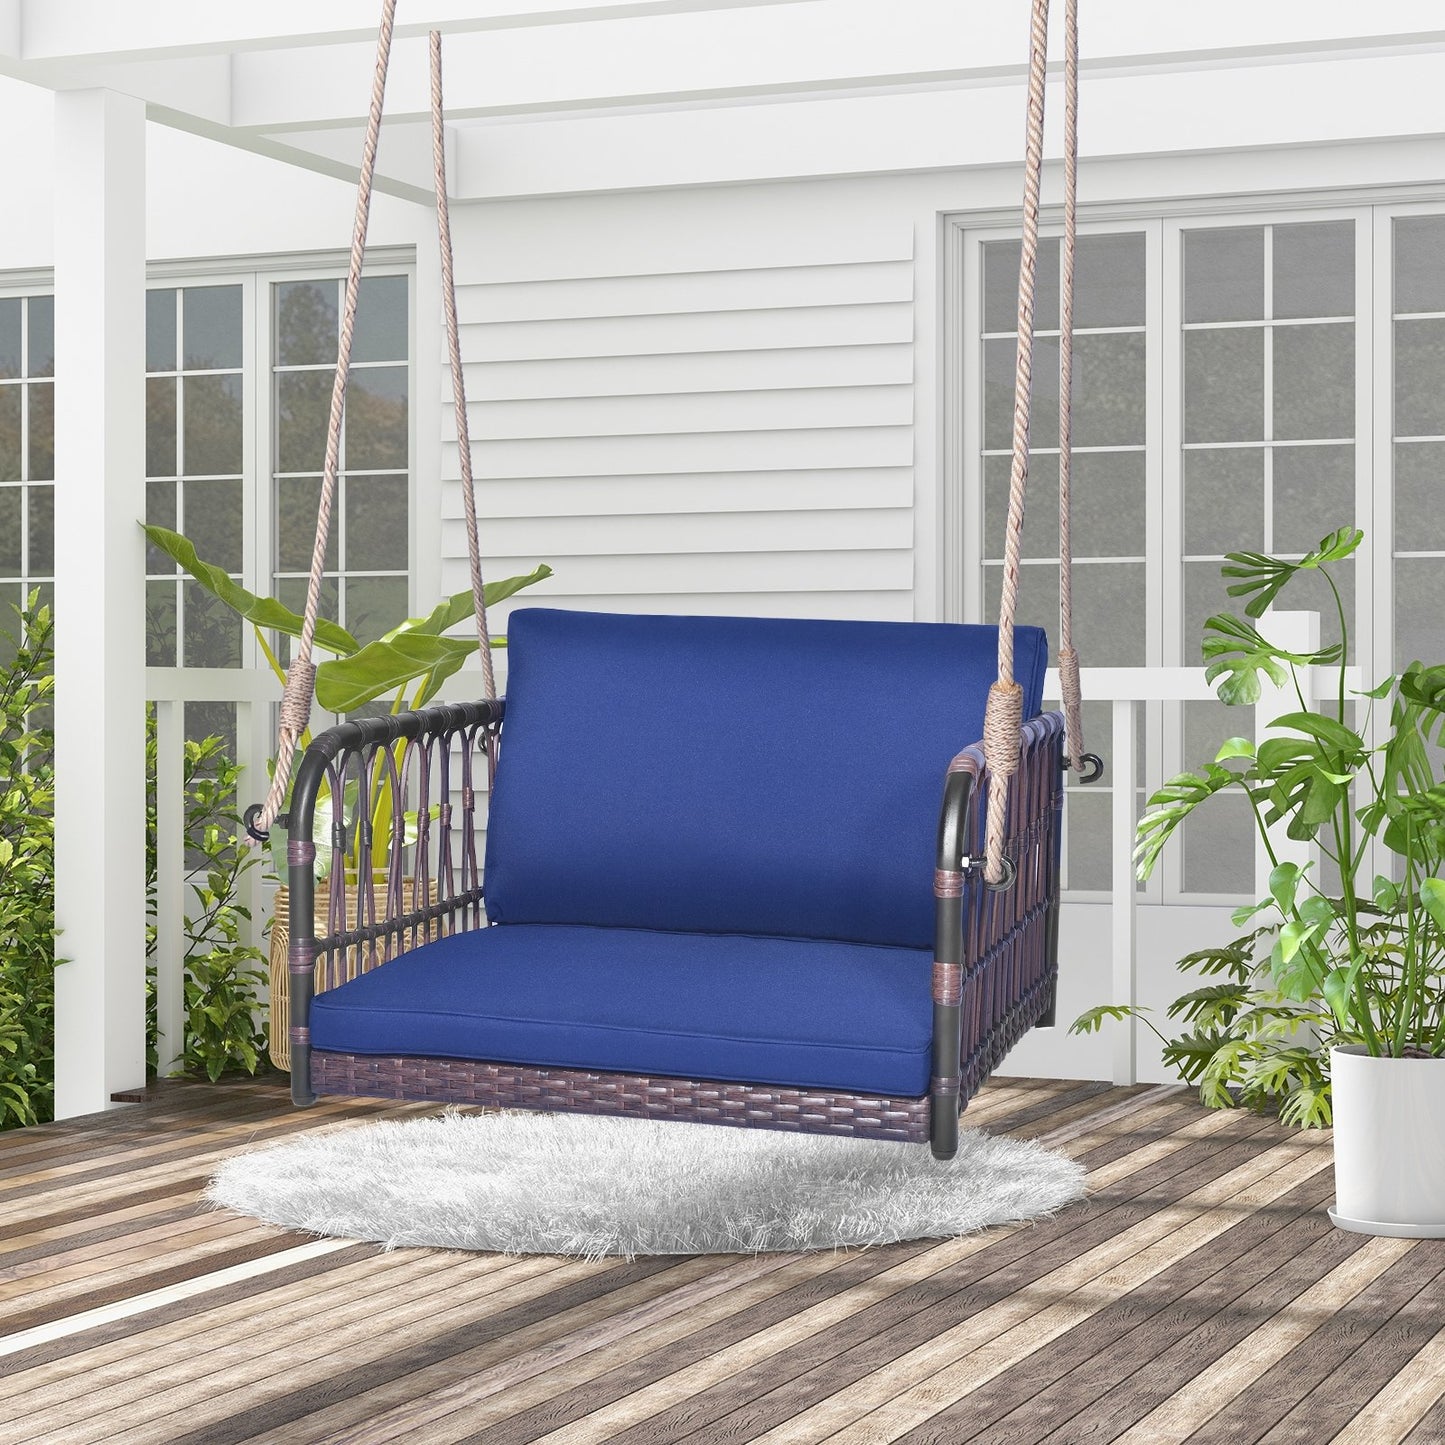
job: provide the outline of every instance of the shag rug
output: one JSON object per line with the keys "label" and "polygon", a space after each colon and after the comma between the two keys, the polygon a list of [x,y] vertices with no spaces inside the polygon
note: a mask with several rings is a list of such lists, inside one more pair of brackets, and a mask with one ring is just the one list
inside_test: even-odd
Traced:
{"label": "shag rug", "polygon": [[940,1164],[923,1145],[628,1118],[514,1113],[467,1115],[451,1112],[435,1118],[344,1126],[239,1155],[223,1163],[206,1192],[212,1202],[268,1222],[321,1235],[407,1246],[588,1257],[817,1250],[956,1236],[992,1225],[1044,1216],[1084,1196],[1082,1166],[1029,1141],[964,1131],[956,1159]]}

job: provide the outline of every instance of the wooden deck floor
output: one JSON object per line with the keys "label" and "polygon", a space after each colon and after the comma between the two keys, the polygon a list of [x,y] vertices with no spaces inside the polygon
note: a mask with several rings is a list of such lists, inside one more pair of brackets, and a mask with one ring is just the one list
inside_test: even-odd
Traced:
{"label": "wooden deck floor", "polygon": [[1328,1138],[1292,1133],[1253,1116],[1204,1112],[1181,1091],[1006,1079],[988,1087],[968,1117],[991,1130],[1044,1138],[1089,1166],[1091,1198],[1048,1222],[954,1240],[827,1255],[588,1262],[448,1254],[311,1240],[199,1205],[198,1193],[219,1157],[254,1143],[348,1119],[428,1111],[360,1103],[293,1112],[276,1085],[169,1086],[143,1106],[0,1137],[0,1445],[105,1445],[426,1441],[561,1445],[828,1441],[1072,1445],[1087,1442],[1445,1442],[1445,1242],[1370,1239],[1333,1230],[1324,1212],[1332,1187]]}

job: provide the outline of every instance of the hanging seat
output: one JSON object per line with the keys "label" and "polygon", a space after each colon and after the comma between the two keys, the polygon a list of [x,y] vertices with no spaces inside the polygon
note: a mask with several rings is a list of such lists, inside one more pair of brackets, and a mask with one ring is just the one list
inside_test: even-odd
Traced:
{"label": "hanging seat", "polygon": [[[1019,1035],[1053,1008],[1062,720],[1039,716],[1047,643],[1039,628],[1017,628],[1015,672],[1024,690],[1024,747],[1009,798],[1013,888],[992,892],[980,878],[982,755],[976,747],[998,648],[994,626],[616,615],[527,608],[510,617],[507,699],[342,725],[314,741],[297,775],[290,843],[293,1094],[304,1104],[319,1090],[649,1114],[924,1140],[950,1154],[960,1106]],[[338,797],[351,777],[365,846],[379,777],[388,777],[390,860],[384,885],[361,884],[360,922],[348,929],[346,891],[333,875],[329,936],[314,939],[311,821],[322,782]],[[499,748],[481,873],[476,845],[487,748]],[[410,844],[403,815],[410,809],[420,829]],[[348,950],[360,975],[342,983]]]}

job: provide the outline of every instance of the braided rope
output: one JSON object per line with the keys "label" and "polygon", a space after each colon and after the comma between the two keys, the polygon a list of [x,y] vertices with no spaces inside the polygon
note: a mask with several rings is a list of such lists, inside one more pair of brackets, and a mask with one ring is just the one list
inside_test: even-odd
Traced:
{"label": "braided rope", "polygon": [[435,30],[430,33],[431,81],[431,115],[435,186],[443,304],[459,454],[461,483],[467,535],[470,579],[485,697],[492,700],[497,697],[480,554],[466,393],[461,357],[447,186],[442,77],[442,34]]}
{"label": "braided rope", "polygon": [[280,710],[280,725],[276,763],[268,794],[253,825],[251,841],[271,827],[283,807],[297,746],[309,723],[316,669],[311,660],[339,465],[341,433],[374,176],[397,0],[383,0],[371,98],[359,177],[352,242],[340,326],[337,362],[332,392],[321,494],[300,639],[288,672]]}
{"label": "braided rope", "polygon": [[1012,463],[998,629],[998,680],[990,687],[984,723],[984,752],[991,779],[988,795],[985,846],[985,879],[1000,884],[1005,877],[1003,852],[1009,779],[1017,770],[1021,737],[1021,691],[1014,679],[1014,635],[1019,585],[1019,563],[1028,467],[1040,193],[1042,169],[1049,0],[1032,0],[1022,232],[1020,260]]}
{"label": "braided rope", "polygon": [[1079,660],[1072,641],[1072,563],[1071,528],[1073,324],[1077,221],[1078,40],[1077,0],[1065,0],[1064,17],[1065,58],[1064,73],[1064,210],[1061,273],[1060,400],[1059,468],[1060,600],[1060,647],[1058,663],[1065,720],[1065,753],[1068,764],[1080,772],[1085,768]]}

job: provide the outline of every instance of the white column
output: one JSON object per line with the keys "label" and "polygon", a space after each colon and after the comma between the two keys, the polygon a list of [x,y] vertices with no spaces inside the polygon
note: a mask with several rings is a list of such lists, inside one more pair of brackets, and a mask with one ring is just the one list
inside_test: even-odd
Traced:
{"label": "white column", "polygon": [[56,979],[56,1115],[68,1117],[106,1109],[112,1092],[145,1084],[144,676],[144,549],[138,521],[144,517],[145,114],[143,101],[106,91],[58,92],[55,104],[56,467],[56,907],[60,965]]}

